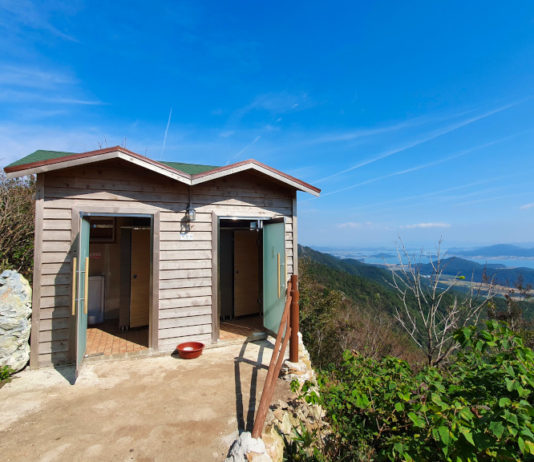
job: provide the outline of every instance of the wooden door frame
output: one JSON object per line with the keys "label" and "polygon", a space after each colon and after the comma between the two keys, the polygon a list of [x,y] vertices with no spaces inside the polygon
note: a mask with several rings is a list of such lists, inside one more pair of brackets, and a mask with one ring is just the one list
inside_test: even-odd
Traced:
{"label": "wooden door frame", "polygon": [[[159,210],[147,210],[146,208],[126,207],[115,207],[80,206],[72,208],[71,249],[72,247],[75,257],[78,252],[77,240],[79,233],[82,217],[96,217],[100,216],[109,217],[139,217],[151,219],[151,266],[149,288],[151,295],[149,299],[149,325],[148,348],[152,350],[158,350],[159,326],[159,271],[160,239],[160,214]],[[74,345],[76,341],[76,331],[74,330],[69,341],[69,351],[71,354],[75,350]]]}
{"label": "wooden door frame", "polygon": [[253,216],[247,215],[241,216],[237,215],[218,215],[216,211],[212,211],[212,248],[211,253],[212,265],[211,280],[212,292],[211,296],[212,310],[212,343],[218,343],[220,332],[220,280],[219,268],[220,264],[219,260],[220,230],[220,220],[238,220],[262,221],[283,220],[285,227],[286,219],[286,215],[262,216]]}

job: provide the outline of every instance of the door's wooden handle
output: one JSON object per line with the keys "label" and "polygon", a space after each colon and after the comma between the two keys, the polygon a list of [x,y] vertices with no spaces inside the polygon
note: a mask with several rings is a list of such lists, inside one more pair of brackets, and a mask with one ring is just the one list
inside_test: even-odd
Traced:
{"label": "door's wooden handle", "polygon": [[88,313],[88,292],[89,272],[89,257],[86,257],[85,262],[85,277],[84,298],[84,314],[87,315]]}
{"label": "door's wooden handle", "polygon": [[75,316],[76,312],[76,298],[77,276],[77,259],[75,256],[72,261],[73,268],[72,269],[72,315]]}
{"label": "door's wooden handle", "polygon": [[280,282],[281,278],[280,269],[280,253],[277,253],[277,264],[278,272],[277,270],[278,280],[278,298],[280,298],[281,292]]}
{"label": "door's wooden handle", "polygon": [[284,283],[284,288],[286,288],[288,280],[287,262],[287,255],[284,254],[284,276],[285,274]]}

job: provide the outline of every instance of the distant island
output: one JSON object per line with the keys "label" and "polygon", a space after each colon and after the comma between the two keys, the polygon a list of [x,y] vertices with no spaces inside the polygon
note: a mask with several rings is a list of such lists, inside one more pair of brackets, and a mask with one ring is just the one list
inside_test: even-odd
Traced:
{"label": "distant island", "polygon": [[478,258],[504,258],[508,257],[521,258],[534,258],[534,248],[527,248],[509,244],[495,244],[497,245],[486,246],[468,250],[452,248],[446,252],[450,255]]}
{"label": "distant island", "polygon": [[[444,269],[444,275],[452,277],[463,277],[468,280],[479,282],[490,280],[499,285],[507,287],[514,287],[520,279],[524,285],[534,285],[534,269],[528,263],[534,259],[534,248],[525,247],[509,244],[498,244],[470,249],[460,248],[451,248],[442,254],[442,265]],[[345,249],[323,248],[322,251],[330,254],[328,264],[344,271],[376,280],[377,272],[371,268],[393,269],[399,264],[399,258],[394,249],[388,248]],[[413,258],[412,262],[420,267],[422,274],[429,275],[433,272],[431,261],[435,262],[437,257],[434,253],[430,254],[421,253],[415,249],[408,249],[408,254]],[[323,252],[320,258],[317,254],[313,257],[325,263],[326,256]],[[304,255],[309,254],[313,250],[304,246]],[[383,272],[379,277],[383,280]]]}

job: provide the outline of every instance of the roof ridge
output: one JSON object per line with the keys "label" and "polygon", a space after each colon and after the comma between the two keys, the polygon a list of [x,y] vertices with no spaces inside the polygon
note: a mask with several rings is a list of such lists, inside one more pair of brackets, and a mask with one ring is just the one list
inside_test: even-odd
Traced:
{"label": "roof ridge", "polygon": [[320,189],[254,159],[250,159],[219,167],[215,166],[171,161],[157,161],[129,150],[121,146],[114,146],[96,150],[79,153],[39,150],[5,167],[4,170],[8,175],[17,176],[24,174],[37,173],[49,170],[51,165],[67,162],[71,166],[73,162],[82,161],[87,158],[104,155],[101,160],[119,157],[134,163],[144,162],[145,167],[161,173],[166,170],[166,175],[192,186],[207,181],[252,168],[273,177],[301,190],[319,195]]}

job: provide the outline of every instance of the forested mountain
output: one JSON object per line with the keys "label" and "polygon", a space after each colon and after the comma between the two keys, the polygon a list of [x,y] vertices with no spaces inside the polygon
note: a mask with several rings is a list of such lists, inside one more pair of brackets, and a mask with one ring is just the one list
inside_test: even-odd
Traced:
{"label": "forested mountain", "polygon": [[386,283],[391,274],[386,270],[353,260],[343,260],[314,250],[308,247],[299,247],[299,279],[301,315],[301,330],[308,349],[316,366],[323,367],[331,363],[339,363],[342,359],[342,352],[347,349],[378,358],[391,354],[416,362],[421,360],[419,352],[404,332],[400,330],[392,315],[395,306],[398,302],[397,294]]}
{"label": "forested mountain", "polygon": [[299,258],[307,258],[314,262],[319,263],[336,270],[342,271],[355,276],[363,277],[382,284],[386,281],[391,279],[391,272],[376,265],[367,264],[355,259],[349,258],[344,259],[325,253],[317,251],[309,247],[299,245]]}

